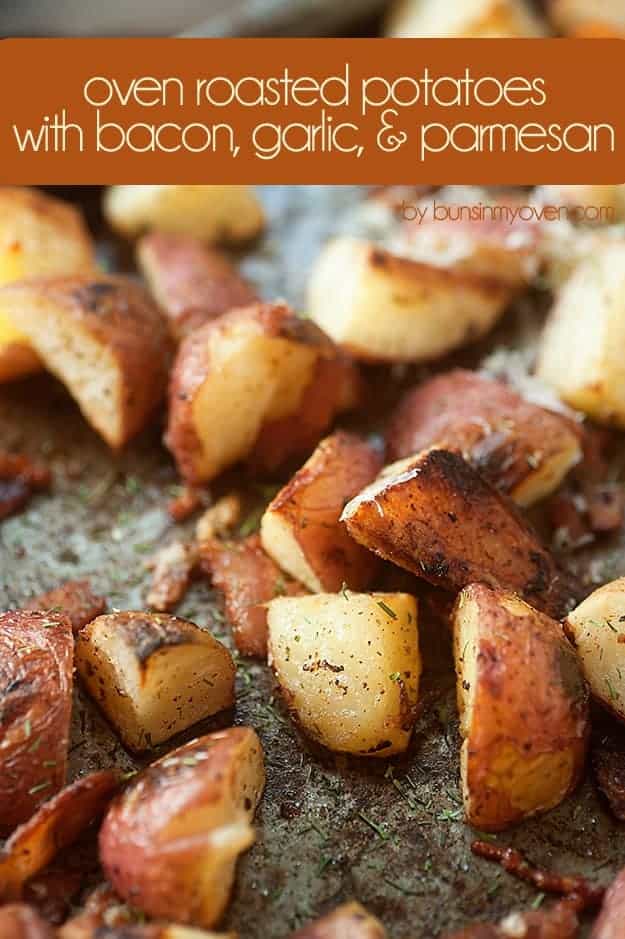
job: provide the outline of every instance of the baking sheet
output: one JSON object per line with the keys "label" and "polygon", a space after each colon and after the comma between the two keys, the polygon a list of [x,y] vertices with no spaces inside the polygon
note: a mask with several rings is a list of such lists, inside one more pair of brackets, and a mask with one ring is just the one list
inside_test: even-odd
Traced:
{"label": "baking sheet", "polygon": [[[384,921],[392,939],[424,939],[478,918],[492,918],[539,900],[537,892],[469,853],[475,833],[463,824],[459,788],[459,739],[449,642],[439,626],[422,622],[425,667],[421,712],[407,757],[389,761],[358,761],[322,752],[297,734],[281,704],[266,666],[239,659],[236,709],[173,740],[169,748],[194,735],[230,723],[253,725],[260,735],[266,752],[267,787],[257,818],[257,842],[239,864],[236,888],[224,925],[240,932],[242,939],[277,939],[345,899],[356,897]],[[160,442],[162,427],[153,426],[116,458],[90,430],[61,386],[47,375],[0,388],[0,446],[43,457],[54,470],[54,490],[35,499],[24,513],[0,525],[0,608],[10,608],[66,579],[87,576],[115,609],[140,609],[149,579],[144,562],[155,548],[186,530],[170,521],[164,507],[177,482],[172,462]],[[309,267],[323,241],[334,231],[354,230],[362,221],[363,191],[348,187],[277,187],[260,190],[270,219],[266,236],[241,263],[269,299],[280,296],[300,306]],[[495,839],[524,851],[534,862],[608,882],[625,860],[625,841],[587,776],[577,793],[557,809]],[[77,688],[70,775],[113,765],[127,771],[141,764],[125,752],[102,717]],[[494,351],[508,364],[529,358],[545,304],[539,299],[521,302],[487,341],[452,360],[473,367]],[[623,538],[617,535],[568,558],[591,584],[625,574]],[[230,645],[219,602],[205,581],[195,584],[177,612],[201,624]],[[375,392],[363,422],[373,428],[402,385],[415,378],[415,370],[370,369],[368,375]],[[111,267],[129,268],[129,254],[103,235],[100,254]],[[68,193],[87,208],[93,227],[99,228],[97,190]],[[85,889],[98,874],[81,858]],[[409,585],[419,596],[421,584],[409,577]]]}

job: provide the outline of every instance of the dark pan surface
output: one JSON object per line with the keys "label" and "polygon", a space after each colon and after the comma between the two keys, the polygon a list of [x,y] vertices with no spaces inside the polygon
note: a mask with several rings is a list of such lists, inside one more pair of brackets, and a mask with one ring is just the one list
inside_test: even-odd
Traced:
{"label": "dark pan surface", "polygon": [[[263,740],[267,762],[267,789],[257,817],[258,841],[239,865],[236,891],[224,925],[239,931],[243,939],[276,939],[342,900],[356,897],[381,918],[394,939],[424,939],[477,918],[492,918],[541,900],[536,891],[470,854],[473,832],[463,824],[459,788],[459,740],[448,637],[438,626],[422,622],[425,668],[422,711],[408,756],[402,760],[361,762],[313,750],[295,731],[277,697],[267,668],[248,660],[239,660],[237,706],[220,721],[254,725]],[[171,523],[164,508],[177,479],[171,461],[160,443],[161,428],[156,425],[115,458],[88,427],[62,388],[46,376],[0,389],[0,447],[24,450],[49,462],[56,476],[53,491],[34,500],[25,512],[0,526],[0,608],[10,608],[66,579],[87,575],[115,609],[140,609],[149,578],[144,561],[156,547],[186,530]],[[282,296],[299,305],[310,264],[329,232],[350,227],[349,214],[364,194],[357,189],[277,188],[263,191],[270,219],[268,233],[242,264],[268,298]],[[610,818],[588,775],[576,795],[559,808],[496,839],[523,850],[534,862],[606,883],[625,862],[625,839],[618,824]],[[115,765],[127,771],[138,765],[121,747],[105,721],[77,689],[70,774]],[[484,345],[454,360],[473,366],[496,348],[528,352],[541,319],[540,304],[524,302],[507,315],[505,323]],[[625,574],[623,539],[611,538],[574,556],[576,567],[599,582]],[[218,602],[207,583],[195,584],[178,611],[230,643]],[[383,406],[396,395],[398,384],[416,376],[371,371],[375,404],[365,419],[373,427]],[[103,255],[116,267],[128,264],[123,252],[103,241]],[[98,194],[88,189],[71,195],[93,209]],[[83,888],[98,877],[83,861]],[[214,722],[196,727],[187,737],[220,725]],[[416,580],[408,584],[418,596],[422,589]]]}

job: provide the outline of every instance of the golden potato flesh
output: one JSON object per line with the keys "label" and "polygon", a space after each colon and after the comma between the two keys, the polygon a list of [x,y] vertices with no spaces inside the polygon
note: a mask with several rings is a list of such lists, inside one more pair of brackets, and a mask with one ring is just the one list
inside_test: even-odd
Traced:
{"label": "golden potato flesh", "polygon": [[65,616],[55,613],[14,611],[0,614],[0,832],[6,833],[19,824],[28,820],[42,802],[51,798],[65,783],[72,697],[73,638],[71,624]]}
{"label": "golden potato flesh", "polygon": [[525,0],[465,0],[461,3],[442,3],[438,0],[396,0],[388,20],[387,35],[402,38],[428,38],[537,38],[545,35],[547,29]]}
{"label": "golden potato flesh", "polygon": [[165,394],[171,351],[167,328],[159,311],[140,285],[128,277],[101,275],[97,277],[48,278],[22,282],[0,288],[0,313],[18,324],[47,368],[63,382],[89,422],[111,447],[119,448],[142,429]]}
{"label": "golden potato flesh", "polygon": [[[313,325],[297,318],[287,306],[276,304],[258,304],[224,315],[196,330],[181,343],[172,375],[167,442],[182,475],[193,484],[208,481],[233,464],[251,456],[257,444],[272,450],[284,423],[293,418],[296,426],[287,428],[297,444],[298,423],[307,426],[307,410],[315,408],[315,402],[307,402],[307,390],[315,386],[319,364],[339,363],[338,351]],[[340,381],[336,387],[336,402],[323,410],[320,426],[313,426],[313,447],[336,412],[351,404]],[[264,432],[272,429],[272,441],[264,439]]]}
{"label": "golden potato flesh", "polygon": [[620,0],[554,0],[549,0],[547,7],[550,16],[557,28],[574,37],[609,38],[622,38],[625,34],[625,10]]}
{"label": "golden potato flesh", "polygon": [[525,400],[507,385],[485,375],[467,370],[455,369],[432,378],[408,392],[400,402],[391,418],[387,433],[387,448],[391,460],[399,460],[433,446],[460,450],[467,461],[497,488],[522,506],[528,506],[550,494],[560,483],[569,470],[582,459],[582,431],[570,419]]}
{"label": "golden potato flesh", "polygon": [[247,186],[206,185],[202,186],[162,185],[126,185],[110,187],[105,194],[103,208],[107,220],[116,231],[128,237],[134,237],[144,231],[152,229],[167,233],[188,235],[209,243],[226,243],[233,244],[249,240],[259,234],[264,224],[264,213],[253,189]]}
{"label": "golden potato flesh", "polygon": [[387,934],[381,923],[357,902],[349,902],[340,906],[332,912],[315,921],[310,923],[292,935],[289,939],[386,939]]}
{"label": "golden potato flesh", "polygon": [[535,813],[545,811],[560,803],[575,787],[583,768],[589,729],[588,692],[576,655],[563,635],[559,624],[514,596],[476,583],[461,591],[454,613],[454,650],[462,738],[461,764],[464,804],[468,823],[483,831],[500,831]]}
{"label": "golden potato flesh", "polygon": [[202,719],[231,706],[234,702],[235,667],[229,651],[208,633],[190,622],[164,613],[120,612],[100,616],[81,631],[76,640],[76,666],[81,679],[116,729],[127,748],[140,751],[162,742]]}
{"label": "golden potato flesh", "polygon": [[310,458],[271,502],[262,518],[261,537],[263,547],[282,569],[314,592],[338,591],[344,582],[351,589],[362,590],[370,584],[378,566],[375,557],[351,538],[339,520],[345,504],[376,477],[382,467],[382,456],[378,449],[356,435],[340,431],[322,441]]}
{"label": "golden potato flesh", "polygon": [[551,615],[560,616],[572,607],[573,586],[558,569],[552,557],[509,501],[496,490],[456,452],[432,449],[387,468],[377,481],[348,503],[341,517],[352,537],[382,557],[437,585],[456,593],[471,582],[482,582],[517,594]]}
{"label": "golden potato flesh", "polygon": [[564,629],[576,649],[583,672],[594,697],[610,710],[621,720],[625,721],[625,578],[620,578],[597,589],[569,614],[564,623]]}
{"label": "golden potato flesh", "polygon": [[345,591],[337,594],[277,598],[268,604],[269,660],[275,672],[284,699],[297,722],[307,734],[329,749],[361,756],[387,757],[405,750],[409,742],[415,718],[421,667],[417,626],[417,604],[414,597],[400,593],[359,594]]}
{"label": "golden potato flesh", "polygon": [[587,260],[580,264],[561,289],[544,332],[538,354],[537,376],[553,387],[562,400],[600,422],[613,423],[625,428],[625,366],[621,352],[625,339],[625,241],[601,245]]}
{"label": "golden potato flesh", "polygon": [[226,907],[234,879],[237,856],[254,842],[254,832],[251,822],[264,786],[263,752],[260,742],[252,728],[237,727],[205,736],[173,751],[143,772],[116,801],[109,810],[100,831],[100,857],[105,874],[119,895],[148,916],[210,928],[219,921]]}
{"label": "golden potato flesh", "polygon": [[492,328],[511,297],[510,287],[494,280],[451,271],[393,255],[365,241],[344,237],[331,242],[325,247],[312,272],[309,285],[309,315],[340,346],[357,358],[381,361],[424,361],[434,359],[485,334]]}
{"label": "golden potato flesh", "polygon": [[[94,269],[94,249],[86,227],[77,209],[38,190],[22,187],[0,187],[0,286],[30,277],[80,273],[87,272]],[[0,382],[10,380],[40,369],[41,361],[20,329],[19,324],[0,314]]]}

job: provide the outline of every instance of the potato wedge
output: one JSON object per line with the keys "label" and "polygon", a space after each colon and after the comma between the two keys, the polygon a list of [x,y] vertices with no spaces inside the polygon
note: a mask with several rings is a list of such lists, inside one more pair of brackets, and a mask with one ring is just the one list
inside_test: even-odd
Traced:
{"label": "potato wedge", "polygon": [[308,924],[292,935],[289,939],[386,939],[387,934],[381,923],[373,916],[358,902],[353,901],[343,904],[330,913]]}
{"label": "potato wedge", "polygon": [[475,583],[461,591],[454,613],[454,650],[462,737],[461,766],[464,805],[468,823],[483,831],[500,831],[535,813],[545,811],[560,803],[575,787],[583,769],[589,730],[588,690],[578,662],[558,623],[529,606],[516,596]]}
{"label": "potato wedge", "polygon": [[546,26],[524,0],[465,0],[461,3],[440,3],[440,0],[399,0],[392,6],[386,29],[386,36],[401,38],[537,38],[547,34]]}
{"label": "potato wedge", "polygon": [[421,668],[418,639],[416,599],[409,594],[395,593],[361,594],[344,591],[340,593],[275,599],[268,604],[269,662],[273,667],[283,697],[292,714],[305,733],[330,750],[364,756],[384,758],[405,751],[409,743],[415,719]]}
{"label": "potato wedge", "polygon": [[600,912],[590,933],[590,939],[618,939],[622,933],[625,916],[625,868],[619,873],[606,892]]}
{"label": "potato wedge", "polygon": [[71,623],[73,632],[76,633],[95,618],[104,612],[106,608],[106,600],[101,596],[94,594],[88,580],[76,580],[67,582],[45,593],[34,597],[25,604],[24,609],[29,610],[38,610],[44,612],[60,612],[68,617]]}
{"label": "potato wedge", "polygon": [[100,832],[100,857],[106,875],[119,895],[147,915],[209,928],[217,923],[225,910],[233,883],[237,857],[254,842],[254,832],[251,822],[264,786],[263,751],[257,736],[251,728],[237,727],[202,737],[175,750],[151,766],[132,783],[109,810]]}
{"label": "potato wedge", "polygon": [[135,237],[144,231],[153,229],[167,233],[188,235],[210,244],[219,243],[235,244],[250,240],[258,235],[264,226],[264,214],[263,209],[253,189],[247,186],[206,185],[202,186],[168,185],[127,185],[110,187],[105,194],[102,210],[110,225],[119,233],[128,237]]}
{"label": "potato wedge", "polygon": [[[181,343],[174,368],[170,394],[170,410],[166,441],[176,460],[181,474],[193,484],[208,481],[230,466],[247,457],[267,463],[270,455],[279,461],[297,454],[305,438],[308,444],[314,428],[313,447],[328,425],[319,426],[318,416],[310,423],[306,393],[318,381],[318,365],[326,361],[330,364],[342,362],[334,346],[311,324],[298,318],[284,305],[259,304],[226,314],[196,330]],[[329,410],[324,406],[322,418],[330,421],[337,410],[351,405],[340,386]],[[299,422],[304,434],[283,434]]]}
{"label": "potato wedge", "polygon": [[116,729],[125,745],[132,750],[141,751],[161,743],[200,720],[233,705],[235,668],[230,652],[207,632],[188,621],[165,614],[136,612],[119,612],[98,617],[77,636],[75,654],[77,670],[87,688]]}
{"label": "potato wedge", "polygon": [[620,350],[625,340],[625,241],[605,244],[577,268],[561,289],[543,335],[538,355],[537,376],[551,386],[565,402],[587,414],[599,422],[613,423],[625,428],[625,368]]}
{"label": "potato wedge", "polygon": [[0,288],[0,317],[4,315],[19,326],[47,368],[65,384],[86,418],[111,447],[119,448],[141,430],[164,395],[170,358],[170,345],[164,320],[144,290],[130,279],[101,275],[96,279],[81,277],[34,280]]}
{"label": "potato wedge", "polygon": [[231,309],[246,306],[258,300],[257,293],[238,273],[224,255],[207,248],[198,240],[189,236],[153,232],[142,237],[137,246],[137,262],[152,295],[166,316],[174,338],[179,341],[193,329]]}
{"label": "potato wedge", "polygon": [[73,642],[71,624],[65,616],[57,613],[12,611],[0,614],[0,801],[0,832],[5,833],[29,819],[41,803],[55,794],[65,783],[72,697]]}
{"label": "potato wedge", "polygon": [[467,461],[497,488],[522,506],[528,506],[544,498],[556,489],[567,473],[582,457],[582,431],[572,420],[527,401],[507,385],[480,373],[457,369],[434,377],[410,391],[403,397],[391,418],[387,432],[387,451],[391,460],[399,460],[433,446],[460,450]]}
{"label": "potato wedge", "polygon": [[[25,187],[0,187],[0,286],[25,278],[90,272],[95,268],[94,248],[81,214],[77,209],[38,190]],[[17,324],[0,314],[0,382],[11,380],[42,369],[41,362]]]}
{"label": "potato wedge", "polygon": [[576,649],[585,677],[595,698],[621,720],[625,722],[625,578],[621,578],[604,585],[597,589],[569,614],[564,622],[564,630]]}
{"label": "potato wedge", "polygon": [[509,287],[495,280],[458,273],[391,254],[369,242],[349,237],[342,237],[330,242],[323,250],[314,267],[309,282],[309,315],[342,348],[359,359],[378,361],[424,361],[434,359],[485,334],[493,327],[512,295]]}
{"label": "potato wedge", "polygon": [[0,901],[19,899],[28,880],[44,869],[52,859],[80,837],[90,824],[101,817],[118,787],[118,779],[113,771],[105,770],[77,779],[39,807],[30,819],[15,830],[0,852]]}
{"label": "potato wedge", "polygon": [[560,616],[571,608],[574,593],[571,583],[558,569],[553,558],[540,542],[538,537],[517,512],[514,506],[472,468],[458,452],[432,449],[386,468],[383,475],[345,506],[342,517],[351,536],[374,552],[435,585],[456,592],[473,582],[483,582],[493,587],[516,593],[549,615]]}
{"label": "potato wedge", "polygon": [[15,903],[0,907],[0,939],[54,939],[54,932],[51,926],[31,907],[26,904]]}
{"label": "potato wedge", "polygon": [[370,584],[378,566],[375,557],[351,538],[339,520],[345,504],[376,477],[382,468],[382,455],[375,447],[356,435],[340,431],[322,441],[310,458],[270,503],[261,520],[261,540],[264,548],[280,567],[313,592],[338,591],[344,583],[352,590],[362,590]]}
{"label": "potato wedge", "polygon": [[240,654],[265,659],[267,655],[267,614],[266,603],[280,595],[300,595],[306,592],[302,585],[285,575],[262,548],[259,535],[255,534],[238,542],[232,541],[222,542],[215,539],[200,544],[201,566],[211,579],[214,586],[223,593],[226,616],[231,627],[235,644]]}

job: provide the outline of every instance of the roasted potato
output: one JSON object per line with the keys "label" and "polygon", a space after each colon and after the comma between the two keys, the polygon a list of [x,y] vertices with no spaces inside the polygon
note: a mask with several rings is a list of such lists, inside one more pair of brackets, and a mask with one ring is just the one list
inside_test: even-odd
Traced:
{"label": "roasted potato", "polygon": [[148,916],[208,927],[218,922],[226,907],[234,879],[237,856],[254,842],[254,833],[251,822],[264,786],[263,752],[260,742],[252,728],[236,727],[200,738],[173,751],[151,766],[134,781],[109,810],[100,831],[100,856],[105,874],[119,895]]}
{"label": "roasted potato", "polygon": [[500,281],[452,271],[392,254],[366,241],[343,236],[330,242],[317,260],[309,281],[309,315],[340,346],[359,359],[378,361],[422,361],[435,359],[487,333],[496,322],[511,297],[511,289]]}
{"label": "roasted potato", "polygon": [[52,482],[52,474],[46,466],[35,462],[28,456],[22,453],[10,453],[0,449],[0,521],[22,510],[28,503],[35,492],[47,490]]}
{"label": "roasted potato", "polygon": [[25,904],[16,903],[0,907],[0,939],[54,939],[55,934],[51,926],[31,907]]}
{"label": "roasted potato", "polygon": [[559,624],[511,594],[474,583],[460,593],[453,618],[457,692],[463,742],[461,754],[462,787],[467,822],[482,831],[498,831],[560,803],[575,787],[583,768],[589,731],[588,690],[574,652],[563,636]]}
{"label": "roasted potato", "polygon": [[[0,286],[30,277],[87,273],[95,268],[93,245],[81,215],[77,209],[38,190],[24,187],[0,187]],[[21,331],[19,321],[15,323],[0,313],[0,382],[7,381],[38,370],[42,367],[40,360]]]}
{"label": "roasted potato", "polygon": [[382,924],[357,902],[353,901],[343,904],[327,915],[306,925],[291,936],[291,939],[386,939],[387,934]]}
{"label": "roasted potato", "polygon": [[550,16],[556,27],[566,34],[576,37],[603,38],[625,38],[625,8],[620,0],[548,0],[547,9]]}
{"label": "roasted potato", "polygon": [[625,578],[620,578],[597,589],[569,614],[564,623],[565,632],[575,647],[586,679],[594,697],[617,716],[620,720],[625,721]]}
{"label": "roasted potato", "polygon": [[446,932],[441,939],[522,939],[577,939],[579,931],[579,922],[574,904],[568,897],[547,908],[533,909],[524,912],[516,911],[508,914],[498,922],[480,922],[472,924],[450,934]]}
{"label": "roasted potato", "polygon": [[580,265],[562,287],[544,332],[538,354],[537,376],[555,389],[564,401],[600,422],[613,423],[625,428],[625,377],[620,350],[625,340],[625,241],[606,244]]}
{"label": "roasted potato", "polygon": [[410,391],[403,397],[391,418],[386,437],[388,454],[391,460],[399,460],[433,446],[460,450],[467,461],[497,488],[522,506],[528,506],[545,497],[557,488],[567,473],[582,457],[582,431],[572,420],[527,401],[504,383],[475,372],[457,369],[434,377]]}
{"label": "roasted potato", "polygon": [[151,232],[139,241],[137,249],[137,261],[152,295],[166,316],[173,336],[179,341],[193,329],[231,309],[249,305],[258,299],[256,292],[238,273],[224,255],[207,248],[197,239],[188,236]]}
{"label": "roasted potato", "polygon": [[383,475],[345,506],[342,517],[351,536],[374,552],[435,585],[456,592],[473,582],[483,582],[493,587],[516,593],[550,615],[559,616],[571,608],[574,592],[569,581],[558,569],[553,558],[511,503],[484,479],[456,452],[432,449],[386,468]]}
{"label": "roasted potato", "polygon": [[[170,413],[166,440],[182,475],[193,484],[208,481],[230,466],[247,457],[276,463],[300,451],[305,438],[307,446],[314,428],[313,447],[328,425],[320,425],[317,417],[310,423],[306,391],[316,388],[319,364],[342,364],[335,347],[311,324],[299,319],[284,305],[259,304],[226,314],[196,330],[182,342],[175,362],[170,393]],[[329,422],[337,411],[353,404],[342,386],[333,391],[332,408],[323,407],[322,418]],[[300,423],[304,433],[284,434]]]}
{"label": "roasted potato", "polygon": [[253,189],[247,186],[198,185],[124,185],[110,187],[104,196],[103,211],[110,225],[119,233],[128,237],[134,237],[147,230],[153,229],[167,233],[187,235],[211,244],[216,243],[234,244],[250,240],[258,235],[264,226],[264,212]]}
{"label": "roasted potato", "polygon": [[235,667],[230,652],[207,632],[188,621],[165,614],[134,612],[118,612],[99,617],[81,631],[76,640],[75,658],[78,672],[90,693],[115,727],[124,743],[131,750],[140,751],[161,743],[200,720],[231,706],[234,702]]}
{"label": "roasted potato", "polygon": [[0,832],[6,833],[29,818],[41,803],[55,794],[65,783],[72,698],[73,641],[71,624],[66,616],[56,613],[10,611],[0,615],[0,824]]}
{"label": "roasted potato", "polygon": [[595,922],[590,934],[590,939],[620,939],[625,921],[625,868],[619,873],[606,892],[599,915]]}
{"label": "roasted potato", "polygon": [[0,288],[0,314],[17,323],[47,368],[65,384],[86,418],[111,447],[119,448],[141,429],[164,396],[170,359],[169,339],[163,318],[144,290],[129,278],[100,275],[97,279],[82,277],[34,280]]}
{"label": "roasted potato", "polygon": [[338,591],[343,583],[353,590],[362,590],[370,584],[378,566],[375,557],[351,538],[339,520],[345,504],[376,477],[382,468],[382,454],[375,447],[356,435],[340,431],[322,441],[309,459],[270,503],[261,520],[261,540],[264,548],[280,567],[313,592]]}
{"label": "roasted potato", "polygon": [[[625,208],[625,186],[619,185],[548,185],[538,189],[536,193],[540,201],[559,206],[566,206],[572,209],[581,209],[587,207],[604,210],[600,217],[595,219],[587,212],[578,220],[593,223],[620,220]],[[608,213],[612,215],[611,219],[606,217]]]}
{"label": "roasted potato", "polygon": [[409,594],[395,593],[361,594],[344,591],[340,593],[275,599],[268,604],[269,658],[286,704],[305,733],[330,750],[358,755],[386,758],[407,749],[416,716],[421,662],[419,653],[416,599]]}
{"label": "roasted potato", "polygon": [[89,580],[75,580],[66,582],[59,586],[45,593],[34,597],[25,604],[24,609],[29,610],[38,610],[44,612],[60,612],[68,617],[72,626],[72,630],[76,633],[95,618],[104,612],[106,608],[106,601],[104,597],[94,594]]}
{"label": "roasted potato", "polygon": [[284,574],[262,548],[259,535],[255,534],[240,541],[221,542],[215,539],[200,543],[201,566],[211,579],[214,586],[223,593],[226,616],[231,627],[235,644],[241,654],[265,659],[267,654],[267,602],[280,595],[300,595],[305,592],[303,586]]}
{"label": "roasted potato", "polygon": [[465,0],[461,3],[442,3],[438,0],[396,0],[387,22],[386,35],[399,38],[537,38],[546,35],[546,27],[525,0]]}
{"label": "roasted potato", "polygon": [[0,900],[20,899],[26,882],[46,867],[55,856],[79,838],[91,823],[102,816],[118,785],[116,774],[106,769],[78,779],[41,805],[30,819],[15,830],[0,852]]}
{"label": "roasted potato", "polygon": [[93,928],[84,919],[81,923],[78,916],[72,920],[67,921],[58,932],[58,939],[238,939],[234,933],[225,934],[202,930],[173,924],[122,924],[112,927],[108,926]]}
{"label": "roasted potato", "polygon": [[149,561],[147,566],[153,570],[151,584],[146,597],[147,606],[151,609],[160,612],[168,612],[174,609],[186,594],[197,568],[199,557],[197,545],[193,542],[187,542],[180,540],[176,540],[159,549]]}

